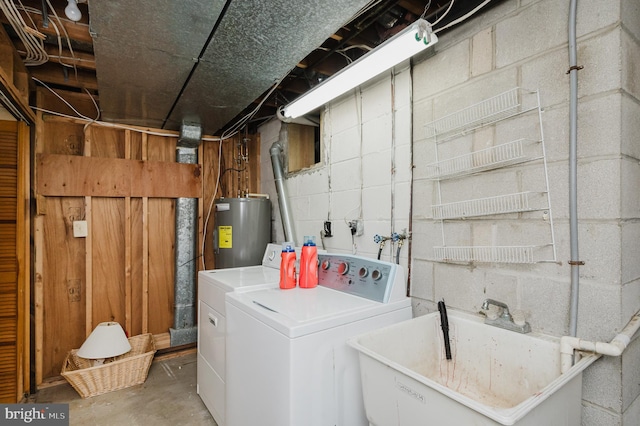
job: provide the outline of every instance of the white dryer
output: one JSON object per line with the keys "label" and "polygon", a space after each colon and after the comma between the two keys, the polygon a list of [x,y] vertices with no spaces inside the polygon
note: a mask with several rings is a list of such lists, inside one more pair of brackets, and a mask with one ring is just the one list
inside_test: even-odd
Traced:
{"label": "white dryer", "polygon": [[277,244],[268,244],[261,265],[201,271],[198,274],[198,339],[197,362],[197,392],[219,426],[225,426],[225,373],[226,331],[225,294],[229,292],[242,291],[253,288],[272,287],[279,287],[279,274],[281,246]]}
{"label": "white dryer", "polygon": [[320,254],[319,286],[315,288],[283,290],[278,288],[258,289],[240,293],[227,293],[226,300],[227,323],[226,426],[268,425],[281,426],[351,426],[368,425],[363,404],[357,351],[345,344],[347,339],[358,334],[409,319],[412,315],[410,299],[406,295],[404,273],[399,265],[358,256],[329,254]]}

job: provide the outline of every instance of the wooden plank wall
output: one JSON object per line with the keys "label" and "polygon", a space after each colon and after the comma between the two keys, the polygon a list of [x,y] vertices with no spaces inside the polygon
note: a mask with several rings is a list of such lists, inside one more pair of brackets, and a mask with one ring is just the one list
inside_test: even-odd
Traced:
{"label": "wooden plank wall", "polygon": [[[160,348],[168,346],[168,330],[173,324],[175,214],[175,198],[153,196],[164,182],[154,181],[147,196],[125,194],[97,196],[91,191],[79,196],[43,195],[37,191],[44,184],[38,180],[46,163],[37,162],[46,154],[111,159],[118,164],[113,170],[121,170],[122,160],[175,163],[177,134],[169,137],[96,125],[85,126],[83,122],[39,113],[36,135],[36,183],[37,215],[34,219],[36,328],[36,383],[59,376],[64,358],[69,350],[79,347],[87,336],[100,321],[118,321],[129,335],[152,332]],[[240,136],[222,142],[221,181],[216,196],[235,196],[241,192],[257,192],[259,171],[259,141],[253,135],[246,144],[249,148],[249,166],[236,164]],[[192,186],[200,178],[200,230],[204,229],[204,220],[214,194],[219,162],[219,141],[202,143],[199,153],[202,177],[193,179]],[[208,238],[200,231],[200,248],[204,239],[206,267],[213,268],[214,263],[209,234],[214,225],[212,213],[208,225]],[[74,238],[73,222],[77,220],[87,220],[88,234],[86,238]],[[38,104],[46,105],[50,95],[40,91]],[[99,180],[99,176],[92,177],[89,171],[77,179]],[[193,189],[185,185],[186,194]],[[79,187],[91,188],[84,182]]]}

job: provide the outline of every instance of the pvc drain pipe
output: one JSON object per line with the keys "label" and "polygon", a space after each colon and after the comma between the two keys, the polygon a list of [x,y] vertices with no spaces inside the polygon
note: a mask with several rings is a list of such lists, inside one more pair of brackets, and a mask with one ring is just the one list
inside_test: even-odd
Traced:
{"label": "pvc drain pipe", "polygon": [[561,338],[560,348],[561,354],[561,372],[564,374],[573,366],[574,350],[580,350],[608,356],[620,356],[632,340],[631,339],[640,327],[640,310],[632,318],[622,331],[614,337],[612,341],[608,343],[583,340],[577,337],[569,336],[565,336]]}

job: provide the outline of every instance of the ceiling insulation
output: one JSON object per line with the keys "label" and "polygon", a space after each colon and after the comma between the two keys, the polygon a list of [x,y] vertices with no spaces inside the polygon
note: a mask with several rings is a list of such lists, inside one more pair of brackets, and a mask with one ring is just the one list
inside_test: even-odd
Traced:
{"label": "ceiling insulation", "polygon": [[128,0],[89,1],[90,28],[94,43],[102,119],[106,121],[177,130],[183,121],[201,122],[205,134],[214,134],[234,117],[283,77],[307,55],[333,34],[366,4],[368,0],[227,0],[192,0],[188,1],[158,0],[151,2],[132,2]]}

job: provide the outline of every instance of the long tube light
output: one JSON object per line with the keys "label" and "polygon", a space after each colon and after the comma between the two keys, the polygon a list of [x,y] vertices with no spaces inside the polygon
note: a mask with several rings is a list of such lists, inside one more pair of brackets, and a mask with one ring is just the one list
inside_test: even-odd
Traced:
{"label": "long tube light", "polygon": [[405,60],[433,45],[439,40],[431,30],[431,25],[425,20],[419,19],[412,24],[376,48],[317,86],[283,108],[282,113],[286,118],[296,118],[316,109],[348,91],[356,87]]}

